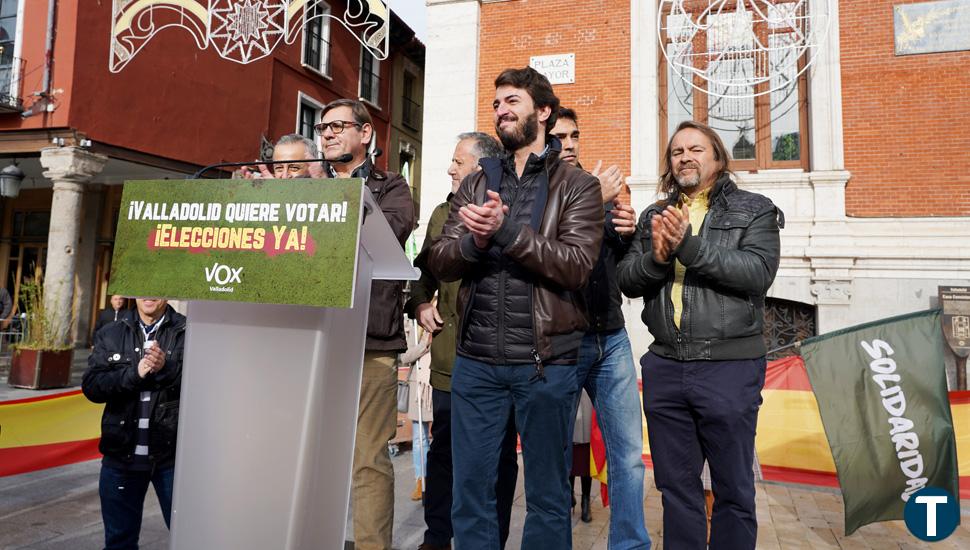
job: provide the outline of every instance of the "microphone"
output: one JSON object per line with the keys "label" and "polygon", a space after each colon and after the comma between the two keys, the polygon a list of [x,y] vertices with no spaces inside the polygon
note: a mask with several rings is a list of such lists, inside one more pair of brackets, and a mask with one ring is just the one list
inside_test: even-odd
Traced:
{"label": "microphone", "polygon": [[353,155],[349,153],[346,153],[328,162],[333,163],[337,163],[344,164],[349,162],[353,160]]}
{"label": "microphone", "polygon": [[375,147],[373,152],[371,157],[375,159],[379,157],[384,153],[380,147]]}

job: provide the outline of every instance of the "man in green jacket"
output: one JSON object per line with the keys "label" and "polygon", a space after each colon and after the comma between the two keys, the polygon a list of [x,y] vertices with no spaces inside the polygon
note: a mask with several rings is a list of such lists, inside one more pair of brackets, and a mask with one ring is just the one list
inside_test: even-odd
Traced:
{"label": "man in green jacket", "polygon": [[[411,299],[404,305],[407,314],[433,335],[431,347],[431,375],[433,416],[432,441],[428,456],[424,512],[427,527],[420,550],[448,549],[453,534],[451,520],[452,485],[451,420],[451,373],[456,354],[456,340],[459,323],[457,311],[457,297],[461,282],[441,283],[422,265],[420,256],[416,263],[421,269],[421,278],[411,286]],[[434,239],[440,235],[449,215],[451,198],[468,175],[481,169],[478,162],[481,157],[499,157],[504,153],[501,145],[489,135],[478,132],[460,133],[448,174],[452,177],[452,188],[446,200],[435,208],[431,215],[421,253],[429,249]],[[500,519],[500,536],[503,547],[508,536],[512,502],[518,470],[516,448],[517,439],[513,416],[510,420],[502,451],[496,490],[498,515]]]}

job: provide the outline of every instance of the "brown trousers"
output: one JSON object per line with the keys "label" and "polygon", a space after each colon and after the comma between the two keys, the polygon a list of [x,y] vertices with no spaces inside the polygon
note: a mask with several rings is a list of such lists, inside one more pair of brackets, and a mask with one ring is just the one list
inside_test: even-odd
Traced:
{"label": "brown trousers", "polygon": [[358,413],[352,478],[354,539],[356,550],[391,550],[394,503],[394,475],[388,449],[388,442],[396,433],[397,408],[396,403],[396,353],[365,351]]}

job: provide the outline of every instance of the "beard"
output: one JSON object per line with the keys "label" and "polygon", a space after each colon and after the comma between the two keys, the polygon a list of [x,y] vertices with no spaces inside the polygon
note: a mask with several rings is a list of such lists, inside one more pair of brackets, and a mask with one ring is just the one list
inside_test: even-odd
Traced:
{"label": "beard", "polygon": [[694,164],[690,164],[681,169],[693,168],[694,172],[692,175],[687,176],[683,176],[679,173],[675,175],[675,179],[679,187],[683,189],[688,189],[698,186],[701,180],[700,167]]}
{"label": "beard", "polygon": [[496,126],[496,132],[505,150],[510,152],[518,150],[525,146],[530,144],[535,141],[538,135],[538,123],[537,114],[534,110],[524,121],[518,121],[511,129],[503,130],[500,126],[502,120],[497,121]]}
{"label": "beard", "polygon": [[688,176],[674,176],[679,186],[684,189],[687,189],[695,187],[700,183],[700,175],[695,172],[695,174]]}

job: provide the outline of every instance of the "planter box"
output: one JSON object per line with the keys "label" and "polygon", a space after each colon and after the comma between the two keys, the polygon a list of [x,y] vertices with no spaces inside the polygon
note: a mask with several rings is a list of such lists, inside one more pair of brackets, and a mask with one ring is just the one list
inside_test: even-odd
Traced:
{"label": "planter box", "polygon": [[14,387],[33,389],[45,389],[66,387],[71,385],[71,369],[73,361],[73,350],[54,351],[18,349],[13,352],[8,384]]}

